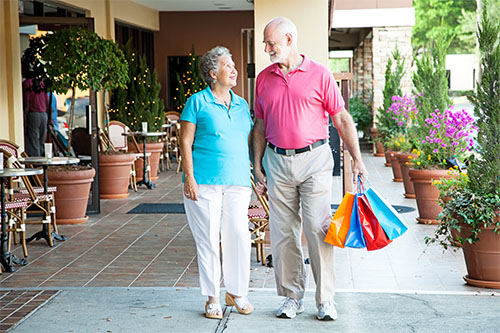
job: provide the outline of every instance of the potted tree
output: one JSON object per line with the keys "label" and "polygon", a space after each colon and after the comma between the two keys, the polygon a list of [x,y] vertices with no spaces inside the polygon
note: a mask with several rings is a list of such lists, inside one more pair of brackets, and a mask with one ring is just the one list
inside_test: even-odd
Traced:
{"label": "potted tree", "polygon": [[473,286],[500,289],[500,163],[498,159],[500,155],[500,119],[499,115],[500,105],[500,46],[498,38],[500,31],[500,25],[489,18],[487,10],[489,4],[485,2],[482,13],[481,23],[478,29],[478,39],[481,56],[481,80],[478,84],[476,94],[470,97],[475,109],[479,131],[477,138],[477,156],[473,157],[467,169],[467,175],[443,188],[442,197],[449,197],[443,203],[444,208],[440,215],[441,225],[436,231],[433,238],[426,238],[426,242],[439,242],[445,249],[456,240],[462,245],[468,273],[464,278],[467,283]]}
{"label": "potted tree", "polygon": [[415,88],[416,101],[419,111],[419,115],[417,119],[418,126],[414,135],[417,139],[417,156],[413,162],[413,167],[408,171],[414,187],[419,215],[417,219],[418,223],[433,224],[438,224],[437,216],[441,209],[438,203],[439,191],[435,184],[442,178],[450,178],[458,173],[447,169],[455,165],[462,165],[468,153],[472,146],[473,128],[474,119],[464,110],[454,110],[448,95],[448,85],[445,67],[445,55],[450,42],[440,38],[429,52],[424,53],[420,59],[416,59],[417,69],[413,76],[413,81]]}
{"label": "potted tree", "polygon": [[[391,141],[391,137],[397,129],[397,124],[394,120],[392,115],[389,109],[393,103],[392,99],[394,95],[402,96],[401,85],[401,81],[405,72],[404,65],[405,61],[402,57],[397,47],[392,53],[392,58],[390,57],[386,66],[385,79],[385,85],[383,93],[384,102],[382,107],[378,109],[378,113],[376,117],[377,123],[377,128],[376,135],[374,135],[374,140],[376,147],[376,152],[380,153],[381,148],[383,148],[386,161],[385,166],[391,167],[391,161],[392,153],[386,144]],[[383,147],[379,147],[381,143]]]}
{"label": "potted tree", "polygon": [[[126,59],[129,65],[127,75],[130,79],[129,85],[125,88],[119,87],[112,90],[111,94],[109,115],[112,120],[117,120],[128,126],[131,131],[142,132],[142,122],[148,122],[148,132],[160,132],[164,123],[164,103],[159,97],[161,86],[158,80],[156,70],[152,71],[147,67],[145,57],[140,57],[135,50],[130,49],[130,41],[122,49]],[[151,153],[151,160],[150,160],[152,180],[158,179],[158,168],[161,154],[163,150],[163,143],[156,137],[152,137],[148,139],[146,146],[146,151]],[[137,181],[141,180],[143,176],[143,163],[138,159],[135,163]],[[129,151],[138,152],[142,152],[142,144],[136,145],[129,141]]]}
{"label": "potted tree", "polygon": [[[105,90],[118,86],[125,86],[126,63],[113,42],[105,40],[94,33],[83,28],[75,26],[59,30],[48,36],[46,46],[41,50],[40,57],[45,63],[45,70],[52,83],[51,90],[61,94],[71,91],[71,100],[69,121],[68,148],[68,155],[71,147],[71,132],[73,119],[76,89],[84,90],[91,89],[95,91]],[[69,223],[81,223],[87,220],[85,214],[90,188],[95,172],[93,167],[81,167],[55,168],[48,168],[49,185],[57,185],[56,200],[58,223],[62,224]]]}

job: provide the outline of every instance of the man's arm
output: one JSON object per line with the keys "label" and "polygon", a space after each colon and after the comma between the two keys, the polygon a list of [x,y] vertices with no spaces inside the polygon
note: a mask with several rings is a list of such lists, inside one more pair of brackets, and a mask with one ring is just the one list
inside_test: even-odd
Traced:
{"label": "man's arm", "polygon": [[357,134],[357,131],[351,116],[344,108],[341,112],[339,112],[332,116],[332,119],[342,139],[346,145],[353,159],[353,182],[355,182],[357,178],[360,174],[367,176],[368,173],[364,164],[362,160],[359,145]]}
{"label": "man's arm", "polygon": [[265,130],[264,123],[263,119],[256,118],[255,123],[253,129],[253,147],[254,161],[253,170],[256,183],[257,187],[257,190],[261,195],[265,193],[267,185],[266,180],[265,174],[264,170],[262,166],[262,160],[264,153],[266,145]]}

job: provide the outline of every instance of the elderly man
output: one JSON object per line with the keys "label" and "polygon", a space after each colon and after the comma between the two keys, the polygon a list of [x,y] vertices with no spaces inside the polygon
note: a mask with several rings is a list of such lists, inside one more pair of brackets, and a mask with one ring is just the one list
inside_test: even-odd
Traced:
{"label": "elderly man", "polygon": [[302,225],[305,233],[312,270],[316,286],[316,302],[319,320],[336,320],[337,314],[333,300],[335,283],[333,247],[323,241],[331,218],[330,206],[333,162],[332,154],[328,144],[328,114],[332,117],[335,125],[354,159],[353,172],[354,179],[360,174],[367,174],[360,152],[355,125],[346,110],[338,87],[332,75],[327,68],[299,53],[297,46],[297,28],[288,18],[278,17],[269,22],[264,29],[265,52],[269,54],[272,64],[259,73],[256,85],[255,110],[256,119],[253,132],[254,172],[259,193],[268,191],[270,202],[270,235],[278,295],[287,297],[275,315],[282,318],[293,318],[304,310],[303,301],[306,278],[301,242]]}

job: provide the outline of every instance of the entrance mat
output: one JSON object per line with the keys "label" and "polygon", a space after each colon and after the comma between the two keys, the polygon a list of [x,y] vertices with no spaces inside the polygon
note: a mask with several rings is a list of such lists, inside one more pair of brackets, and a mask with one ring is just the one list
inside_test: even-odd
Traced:
{"label": "entrance mat", "polygon": [[[415,208],[407,206],[395,205],[391,206],[400,214],[407,213],[415,211]],[[337,204],[332,204],[331,207],[332,211],[336,211],[336,209],[340,206]]]}
{"label": "entrance mat", "polygon": [[185,214],[185,211],[183,203],[142,203],[137,206],[131,210],[126,213],[128,214]]}
{"label": "entrance mat", "polygon": [[2,290],[0,293],[0,332],[5,332],[16,325],[38,308],[42,306],[59,292],[58,290]]}
{"label": "entrance mat", "polygon": [[[131,210],[126,213],[128,214],[185,214],[185,211],[183,203],[142,203],[137,206]],[[406,213],[414,211],[415,209],[407,206],[393,205],[393,208],[399,213]],[[334,212],[339,206],[338,204],[332,204],[331,208]]]}

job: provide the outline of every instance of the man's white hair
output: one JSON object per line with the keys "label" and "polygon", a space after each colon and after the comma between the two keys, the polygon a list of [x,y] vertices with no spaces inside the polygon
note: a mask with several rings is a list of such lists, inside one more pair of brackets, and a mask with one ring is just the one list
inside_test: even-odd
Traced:
{"label": "man's white hair", "polygon": [[297,46],[298,39],[298,35],[296,25],[289,19],[285,17],[277,17],[273,19],[266,25],[266,27],[264,28],[273,27],[276,29],[281,33],[283,38],[288,33],[292,35],[292,45]]}

